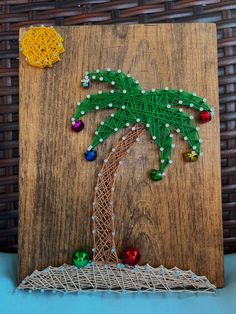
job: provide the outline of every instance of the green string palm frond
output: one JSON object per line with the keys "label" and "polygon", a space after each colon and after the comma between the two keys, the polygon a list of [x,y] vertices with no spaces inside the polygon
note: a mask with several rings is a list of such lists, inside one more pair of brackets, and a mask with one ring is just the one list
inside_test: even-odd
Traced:
{"label": "green string palm frond", "polygon": [[201,148],[202,139],[201,141],[198,131],[199,129],[195,124],[193,116],[183,111],[184,106],[202,112],[213,112],[207,103],[206,99],[198,96],[194,93],[190,93],[182,90],[162,89],[142,90],[138,81],[132,78],[131,75],[123,73],[119,70],[115,72],[108,69],[103,71],[87,72],[86,76],[87,81],[97,81],[110,84],[112,88],[109,93],[100,91],[96,94],[88,95],[79,105],[76,113],[72,119],[73,123],[92,110],[107,109],[117,109],[106,121],[102,121],[101,124],[96,132],[91,144],[87,150],[93,150],[98,144],[103,142],[114,133],[125,127],[129,127],[137,123],[145,125],[152,138],[160,149],[160,169],[155,171],[154,178],[152,172],[152,179],[156,180],[160,180],[164,174],[165,169],[172,163],[171,155],[174,145],[172,142],[174,132],[177,132],[188,144],[192,152],[198,155],[202,155]]}

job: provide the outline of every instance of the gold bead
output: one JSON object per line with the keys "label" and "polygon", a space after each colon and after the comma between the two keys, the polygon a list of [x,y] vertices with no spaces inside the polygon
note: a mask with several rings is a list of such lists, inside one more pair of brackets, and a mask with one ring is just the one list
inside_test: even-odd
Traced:
{"label": "gold bead", "polygon": [[193,152],[188,152],[184,153],[184,159],[189,162],[194,162],[198,160],[198,154],[196,152],[192,151]]}

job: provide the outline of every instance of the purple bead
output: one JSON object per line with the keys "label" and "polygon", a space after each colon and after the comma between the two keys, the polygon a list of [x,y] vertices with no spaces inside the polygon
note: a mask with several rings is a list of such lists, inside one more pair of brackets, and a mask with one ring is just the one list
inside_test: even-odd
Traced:
{"label": "purple bead", "polygon": [[76,123],[72,125],[72,130],[76,132],[79,132],[83,130],[84,126],[84,122],[82,120],[78,120],[75,122]]}

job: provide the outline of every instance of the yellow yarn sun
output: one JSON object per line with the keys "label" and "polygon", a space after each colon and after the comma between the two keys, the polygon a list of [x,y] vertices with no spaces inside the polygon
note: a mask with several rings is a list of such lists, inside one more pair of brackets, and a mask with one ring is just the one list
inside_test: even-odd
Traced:
{"label": "yellow yarn sun", "polygon": [[40,26],[42,27],[31,27],[26,33],[20,43],[20,50],[25,57],[28,62],[32,65],[40,68],[51,67],[55,62],[60,61],[59,55],[64,52],[63,39],[52,26],[50,27]]}

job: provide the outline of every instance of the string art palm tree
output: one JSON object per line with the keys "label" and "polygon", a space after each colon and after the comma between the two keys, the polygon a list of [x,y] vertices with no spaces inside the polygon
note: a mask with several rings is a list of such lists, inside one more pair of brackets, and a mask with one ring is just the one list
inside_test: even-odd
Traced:
{"label": "string art palm tree", "polygon": [[93,161],[98,156],[95,149],[98,144],[102,143],[114,133],[125,127],[129,127],[127,134],[121,138],[105,160],[98,177],[93,206],[93,237],[94,241],[93,256],[93,263],[89,263],[89,254],[81,249],[78,253],[83,255],[79,264],[69,265],[65,264],[59,267],[49,267],[41,271],[36,270],[21,282],[19,289],[38,290],[48,290],[67,293],[71,292],[109,290],[117,292],[148,291],[154,292],[166,290],[171,291],[189,290],[214,292],[216,287],[204,276],[197,276],[190,270],[181,270],[176,267],[167,269],[161,265],[157,269],[148,265],[139,266],[136,259],[134,268],[131,263],[119,263],[114,240],[115,235],[113,205],[112,199],[116,174],[119,166],[133,144],[139,141],[139,137],[146,128],[160,150],[159,169],[152,169],[150,174],[152,181],[160,181],[163,177],[167,168],[172,162],[171,156],[173,147],[173,133],[177,132],[187,143],[191,150],[183,155],[187,161],[196,161],[201,152],[201,140],[192,116],[183,111],[183,107],[189,107],[200,111],[199,120],[204,123],[211,120],[212,111],[204,98],[200,98],[195,94],[189,93],[182,90],[157,89],[149,90],[142,90],[137,80],[119,70],[115,72],[108,69],[103,71],[87,72],[82,82],[83,87],[88,88],[92,80],[111,84],[113,89],[108,92],[99,91],[98,94],[88,95],[79,105],[76,113],[72,119],[72,129],[78,132],[83,129],[84,123],[80,118],[92,110],[107,109],[116,109],[107,120],[102,122],[85,154],[86,160]]}
{"label": "string art palm tree", "polygon": [[114,225],[114,217],[112,197],[113,195],[115,178],[117,170],[132,145],[138,140],[145,127],[150,134],[152,139],[156,144],[160,151],[159,169],[151,169],[150,176],[153,181],[160,181],[165,175],[165,171],[172,162],[171,155],[175,144],[173,144],[173,133],[176,132],[186,141],[191,151],[184,154],[185,161],[196,161],[199,155],[202,155],[201,146],[202,140],[199,135],[199,128],[195,125],[193,116],[183,111],[183,107],[188,107],[200,111],[199,118],[200,122],[206,122],[210,121],[213,110],[207,103],[206,99],[180,89],[176,90],[166,88],[162,89],[142,90],[138,80],[133,79],[130,74],[125,74],[120,70],[116,71],[106,70],[98,70],[90,72],[86,72],[81,84],[86,88],[90,87],[90,81],[97,81],[110,84],[113,88],[108,92],[104,92],[100,91],[96,94],[88,95],[78,106],[77,112],[72,119],[72,129],[78,132],[82,130],[84,126],[83,121],[79,119],[86,114],[93,110],[106,109],[116,109],[106,121],[102,121],[94,137],[85,154],[85,158],[89,161],[95,160],[97,156],[96,146],[104,142],[113,134],[126,127],[130,128],[128,132],[117,144],[112,150],[108,158],[104,160],[104,164],[98,176],[98,180],[95,189],[95,194],[93,214],[93,236],[94,240],[93,259],[96,262],[111,263],[117,263],[118,261],[114,238],[115,234]]}

